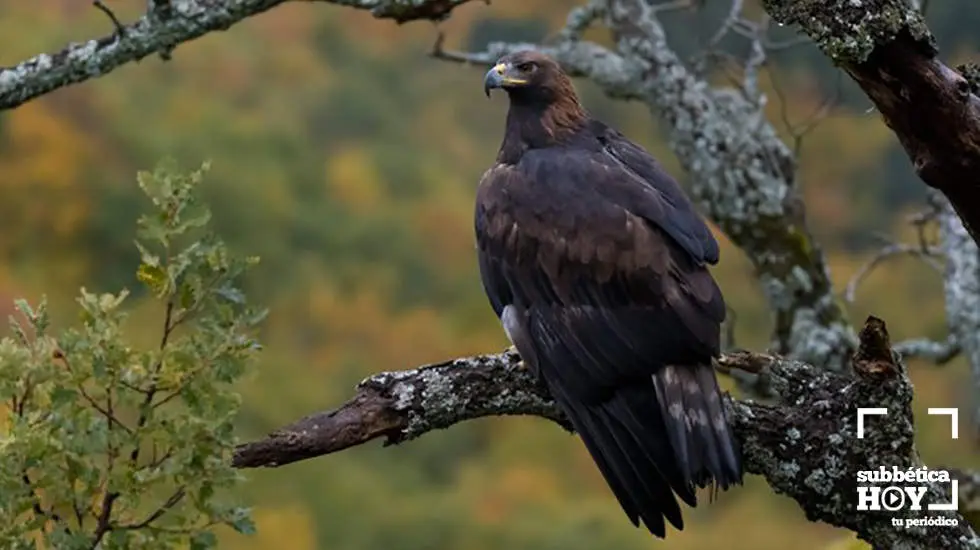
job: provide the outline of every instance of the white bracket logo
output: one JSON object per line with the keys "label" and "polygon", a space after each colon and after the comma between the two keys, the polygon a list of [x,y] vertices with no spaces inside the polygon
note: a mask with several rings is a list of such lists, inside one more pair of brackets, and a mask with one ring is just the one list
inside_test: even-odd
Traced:
{"label": "white bracket logo", "polygon": [[865,417],[868,415],[887,415],[887,408],[877,408],[859,407],[857,410],[857,439],[864,439],[865,425]]}
{"label": "white bracket logo", "polygon": [[[859,407],[857,410],[857,439],[863,439],[865,431],[865,417],[869,415],[887,415],[889,409],[881,407]],[[951,421],[951,438],[955,440],[958,439],[958,408],[928,408],[927,414],[938,416],[949,416]]]}

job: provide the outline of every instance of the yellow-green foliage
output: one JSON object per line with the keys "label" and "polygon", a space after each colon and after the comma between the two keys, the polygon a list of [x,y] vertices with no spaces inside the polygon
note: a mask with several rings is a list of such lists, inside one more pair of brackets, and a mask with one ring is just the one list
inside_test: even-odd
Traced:
{"label": "yellow-green foliage", "polygon": [[209,212],[196,200],[201,171],[184,177],[162,168],[139,176],[140,186],[152,200],[153,209],[140,219],[140,276],[159,305],[158,345],[134,347],[125,336],[127,292],[97,294],[81,290],[78,326],[55,332],[44,301],[36,309],[18,300],[18,317],[11,317],[12,336],[0,340],[0,519],[0,546],[12,549],[165,549],[181,543],[200,550],[213,547],[218,540],[211,527],[226,524],[245,534],[254,530],[248,511],[229,500],[228,490],[237,487],[242,478],[229,464],[234,443],[233,422],[241,401],[232,388],[259,347],[250,334],[265,314],[250,310],[236,282],[250,263],[231,257],[221,240],[210,234],[194,235],[208,223]]}

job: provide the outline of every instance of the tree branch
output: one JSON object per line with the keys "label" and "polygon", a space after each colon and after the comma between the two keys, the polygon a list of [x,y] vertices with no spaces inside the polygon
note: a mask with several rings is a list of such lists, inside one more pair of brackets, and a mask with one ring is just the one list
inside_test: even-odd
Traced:
{"label": "tree branch", "polygon": [[940,366],[945,365],[961,353],[961,349],[956,339],[949,336],[946,340],[938,341],[922,338],[909,339],[895,344],[894,347],[895,351],[904,357],[924,359]]}
{"label": "tree branch", "polygon": [[797,25],[817,43],[818,47],[853,78],[869,97],[902,144],[921,179],[930,186],[943,192],[975,242],[980,238],[980,209],[976,205],[975,195],[980,191],[980,99],[967,79],[940,61],[936,44],[916,6],[903,0],[829,0],[818,2],[806,0],[763,0],[764,8],[780,23]]}
{"label": "tree branch", "polygon": [[[123,65],[156,53],[163,55],[165,59],[176,46],[215,31],[223,31],[242,21],[286,2],[286,0],[170,0],[165,2],[149,1],[147,12],[134,23],[119,26],[113,34],[81,43],[73,43],[54,53],[44,53],[11,67],[0,68],[0,110],[10,109],[57,89],[102,76]],[[318,2],[340,5],[370,11],[376,18],[391,19],[399,23],[415,20],[440,20],[448,16],[453,9],[472,0],[312,0]]]}
{"label": "tree branch", "polygon": [[939,224],[940,245],[946,258],[945,270],[943,275],[947,326],[950,336],[968,363],[971,374],[971,390],[972,405],[971,422],[974,437],[980,441],[980,250],[947,199],[938,192],[930,194],[930,201],[936,210],[936,217]]}
{"label": "tree branch", "polygon": [[[780,398],[774,405],[727,398],[727,410],[742,446],[747,472],[763,476],[775,491],[795,499],[809,518],[852,530],[876,548],[980,549],[980,538],[956,512],[930,512],[959,520],[958,527],[917,529],[893,527],[892,518],[914,518],[917,512],[896,512],[892,515],[856,511],[856,472],[894,466],[902,470],[919,467],[913,442],[912,387],[903,365],[890,348],[884,323],[872,317],[867,320],[853,364],[854,378],[792,360],[764,354],[736,351],[719,359],[724,366],[767,375]],[[518,356],[508,353],[463,358],[409,370],[376,374],[360,383],[353,398],[337,409],[313,414],[258,440],[238,446],[232,462],[238,468],[275,467],[340,451],[381,437],[387,445],[407,442],[434,430],[444,429],[467,420],[491,416],[526,415],[544,417],[570,429],[562,413],[529,372],[517,367]],[[863,440],[856,437],[857,407],[888,407],[889,415],[868,420]],[[930,485],[928,499],[944,503],[950,498],[940,484]]]}

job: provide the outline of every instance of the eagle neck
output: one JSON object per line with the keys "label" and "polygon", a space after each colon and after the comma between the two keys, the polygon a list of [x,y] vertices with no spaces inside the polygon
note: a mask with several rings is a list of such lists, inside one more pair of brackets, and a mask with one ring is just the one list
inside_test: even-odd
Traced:
{"label": "eagle neck", "polygon": [[545,103],[541,102],[523,101],[518,98],[512,97],[506,120],[505,136],[498,157],[499,162],[516,163],[526,150],[560,145],[568,140],[584,127],[588,117],[576,98],[572,97],[559,101]]}

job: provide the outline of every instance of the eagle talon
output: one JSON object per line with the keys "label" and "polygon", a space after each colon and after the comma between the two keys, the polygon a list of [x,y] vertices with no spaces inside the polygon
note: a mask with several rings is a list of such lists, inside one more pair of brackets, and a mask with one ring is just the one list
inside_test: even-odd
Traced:
{"label": "eagle talon", "polygon": [[512,345],[506,349],[505,353],[516,355],[518,356],[519,360],[515,366],[519,369],[524,370],[529,370],[523,359],[520,359],[520,354],[516,348],[517,347]]}
{"label": "eagle talon", "polygon": [[[521,359],[515,364],[515,368],[533,374],[535,383],[545,392],[551,392],[544,377],[540,374],[531,369],[523,359]],[[512,345],[504,352],[517,355],[520,357],[520,353],[517,351],[516,347]]]}

